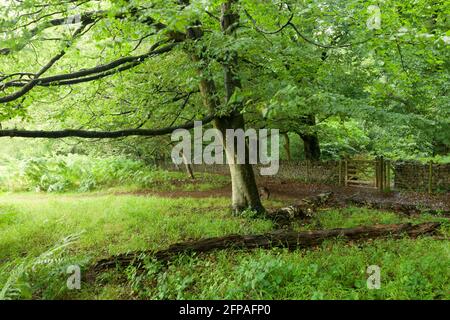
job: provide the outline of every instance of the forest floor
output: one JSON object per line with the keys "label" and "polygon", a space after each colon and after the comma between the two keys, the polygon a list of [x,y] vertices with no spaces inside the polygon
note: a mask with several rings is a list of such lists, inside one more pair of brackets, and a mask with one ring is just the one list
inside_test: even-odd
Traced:
{"label": "forest floor", "polygon": [[[122,188],[85,193],[5,193],[0,195],[0,298],[57,299],[450,299],[449,248],[450,222],[447,216],[437,212],[412,215],[399,214],[393,210],[352,205],[348,200],[362,196],[365,201],[377,199],[405,203],[412,201],[419,206],[447,209],[449,199],[443,194],[433,195],[409,193],[380,194],[373,190],[266,180],[258,182],[271,190],[271,197],[263,201],[266,208],[278,208],[326,191],[332,191],[334,196],[330,205],[319,210],[310,221],[293,225],[293,231],[300,232],[319,229],[350,228],[380,224],[437,222],[442,223],[436,235],[428,236],[375,239],[359,242],[349,242],[339,238],[328,240],[314,247],[291,250],[279,248],[246,250],[228,249],[196,254],[181,254],[166,265],[153,261],[151,257],[146,257],[145,272],[139,272],[133,267],[115,268],[98,273],[92,280],[84,274],[94,262],[113,255],[144,250],[163,250],[175,243],[233,234],[242,235],[263,234],[277,230],[274,223],[266,219],[232,215],[229,209],[230,187],[209,182],[207,187],[200,178],[198,182],[166,182],[178,187],[171,191],[141,190]],[[82,281],[80,290],[70,290],[67,286],[67,266],[81,266]],[[366,287],[368,265],[378,265],[381,269],[381,288],[375,291]]]}
{"label": "forest floor", "polygon": [[[321,184],[308,183],[292,180],[284,180],[269,178],[260,178],[257,185],[266,187],[270,192],[270,199],[277,200],[286,205],[296,204],[305,198],[314,196],[326,192],[332,192],[332,204],[335,206],[344,206],[348,205],[348,201],[355,198],[366,202],[372,202],[392,207],[405,205],[436,210],[441,210],[446,212],[450,212],[450,192],[442,193],[429,194],[425,192],[401,192],[397,191],[385,192],[380,192],[374,188],[354,187],[346,187]],[[222,197],[231,197],[231,185],[228,184],[217,188],[207,189],[182,190],[158,191],[153,189],[145,190],[139,190],[131,192],[117,192],[118,195],[123,194],[130,194],[148,196],[152,195],[161,197],[176,198],[182,197],[197,198]],[[190,182],[193,186],[201,184],[201,180],[195,181]]]}

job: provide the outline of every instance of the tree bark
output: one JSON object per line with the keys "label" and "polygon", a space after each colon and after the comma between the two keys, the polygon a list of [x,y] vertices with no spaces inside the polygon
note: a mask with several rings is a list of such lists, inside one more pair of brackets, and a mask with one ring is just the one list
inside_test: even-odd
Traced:
{"label": "tree bark", "polygon": [[289,227],[294,222],[304,220],[302,221],[310,220],[316,213],[318,208],[325,206],[329,201],[332,195],[331,191],[326,193],[321,193],[316,196],[308,197],[303,199],[297,204],[286,207],[281,208],[266,214],[266,218],[267,218],[273,221],[275,226],[279,228]]}
{"label": "tree bark", "polygon": [[[0,137],[12,137],[35,138],[57,139],[62,138],[73,137],[99,139],[103,139],[112,138],[110,139],[132,136],[144,136],[148,137],[153,136],[160,136],[169,134],[178,129],[192,129],[195,125],[195,121],[191,121],[184,124],[180,125],[154,129],[129,129],[113,131],[76,130],[72,129],[57,130],[53,131],[31,130],[22,130],[12,129],[0,130]],[[204,124],[210,123],[215,117],[214,115],[209,115],[200,120]]]}
{"label": "tree bark", "polygon": [[[237,148],[233,148],[234,153],[230,152],[225,143],[225,148],[229,165],[232,184],[232,207],[234,212],[238,213],[246,209],[256,210],[259,214],[265,211],[261,202],[252,166],[249,162],[249,157],[248,146],[245,144],[245,164],[237,164]],[[228,60],[223,63],[225,92],[226,93],[225,102],[228,104],[237,87],[242,87],[237,72],[237,53],[233,51],[227,52]],[[217,128],[224,134],[228,128],[245,130],[245,123],[244,118],[240,111],[241,105],[235,105],[229,117],[217,118],[215,122]],[[235,0],[230,0],[222,4],[221,26],[223,34],[233,36],[235,26],[238,23],[239,17],[237,13],[233,11],[232,6]]]}
{"label": "tree bark", "polygon": [[287,160],[290,161],[291,161],[290,143],[290,139],[288,133],[283,133],[283,135],[285,142],[284,146],[286,154]]}
{"label": "tree bark", "polygon": [[[248,146],[245,144],[246,164],[237,164],[237,148],[233,148],[234,152],[232,154],[226,143],[226,139],[224,139],[223,144],[227,153],[226,155],[228,160],[232,186],[232,208],[235,213],[239,213],[246,209],[254,210],[259,213],[266,212],[261,202],[252,166],[248,160]],[[226,94],[224,101],[227,105],[235,91],[235,87],[240,87],[240,82],[236,71],[237,65],[237,56],[235,52],[227,52],[228,61],[223,63],[225,92]],[[213,124],[220,131],[223,137],[226,137],[226,129],[241,129],[245,131],[245,123],[243,115],[241,114],[239,105],[234,105],[228,115],[215,117]],[[203,99],[203,103],[214,115],[222,104],[217,97],[217,90],[214,81],[206,76],[203,76],[199,85],[201,95]],[[232,9],[232,5],[233,1],[227,1],[222,6],[221,26],[223,33],[229,36],[233,35],[233,29],[237,22],[239,17]],[[202,31],[200,26],[195,26],[187,32],[188,37],[192,39],[198,39],[202,37]],[[194,54],[190,54],[193,61],[207,63],[202,58]],[[204,70],[201,66],[198,71],[202,75]]]}
{"label": "tree bark", "polygon": [[450,217],[450,210],[443,208],[434,208],[429,205],[427,206],[422,203],[420,205],[409,202],[404,202],[392,200],[380,199],[373,198],[373,199],[358,195],[353,195],[345,200],[345,203],[354,206],[366,207],[374,209],[378,209],[392,211],[404,214],[410,216],[418,215],[427,213],[428,214],[433,214],[438,215],[442,217]]}
{"label": "tree bark", "polygon": [[[312,132],[314,133],[301,133],[299,134],[304,144],[304,149],[305,159],[307,160],[311,160],[316,161],[320,159],[321,153],[320,149],[319,140],[316,132]],[[313,115],[309,115],[304,123],[310,126],[314,126],[316,122],[315,121],[315,116]]]}
{"label": "tree bark", "polygon": [[[249,157],[248,146],[245,144],[246,164],[241,164],[237,163],[237,148],[233,148],[233,154],[227,146],[225,138],[223,142],[226,151],[226,155],[229,163],[229,167],[232,185],[232,208],[234,213],[240,213],[246,209],[250,209],[260,213],[266,212],[261,202],[252,165],[248,161]],[[241,129],[245,130],[244,118],[242,114],[233,111],[233,114],[228,117],[222,117],[215,119],[214,123],[216,128],[225,136],[227,129]]]}
{"label": "tree bark", "polygon": [[159,261],[168,261],[178,254],[194,252],[199,253],[209,252],[214,250],[233,249],[248,249],[261,248],[284,247],[293,249],[298,248],[308,248],[317,246],[326,240],[333,239],[337,237],[341,237],[347,241],[353,241],[392,237],[397,238],[406,235],[413,237],[427,234],[431,234],[437,231],[441,224],[437,222],[428,222],[414,225],[409,223],[403,224],[394,224],[363,226],[352,228],[344,228],[298,232],[281,230],[259,235],[232,235],[220,237],[213,237],[200,240],[183,242],[172,245],[166,249],[155,252],[146,251],[142,252],[127,253],[101,260],[94,264],[91,270],[97,272],[116,267],[125,267],[132,264],[138,268],[142,268],[145,255],[149,255]]}
{"label": "tree bark", "polygon": [[315,161],[320,160],[320,154],[321,154],[320,150],[319,141],[317,135],[318,134],[304,134],[306,135],[301,135],[301,137],[304,143],[304,149],[305,159],[307,160],[311,160]]}
{"label": "tree bark", "polygon": [[183,151],[180,152],[183,160],[183,162],[185,166],[186,171],[189,177],[194,180],[195,178],[192,167]]}

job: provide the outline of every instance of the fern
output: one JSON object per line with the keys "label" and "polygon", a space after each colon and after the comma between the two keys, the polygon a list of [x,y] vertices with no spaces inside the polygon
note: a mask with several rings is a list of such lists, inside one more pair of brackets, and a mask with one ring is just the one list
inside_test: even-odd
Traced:
{"label": "fern", "polygon": [[29,291],[30,287],[29,283],[26,281],[27,277],[30,273],[37,272],[39,267],[49,268],[64,263],[68,259],[63,256],[67,247],[76,243],[84,231],[78,233],[69,235],[65,237],[54,246],[37,257],[33,258],[28,257],[10,270],[8,265],[0,269],[0,274],[5,274],[9,273],[9,275],[0,291],[0,300],[5,300],[18,299],[24,297],[26,297],[31,294]]}

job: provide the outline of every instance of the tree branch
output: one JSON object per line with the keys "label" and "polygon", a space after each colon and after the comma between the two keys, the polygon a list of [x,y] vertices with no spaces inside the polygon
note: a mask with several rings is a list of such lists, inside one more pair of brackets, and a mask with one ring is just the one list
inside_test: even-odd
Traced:
{"label": "tree branch", "polygon": [[[0,130],[0,137],[12,137],[35,138],[47,138],[51,139],[71,137],[104,139],[105,138],[117,138],[131,136],[159,136],[169,134],[178,129],[190,129],[194,128],[194,120],[181,125],[155,129],[129,129],[114,131],[98,131],[80,130],[68,129],[56,131],[25,130],[9,129],[11,130]],[[212,121],[216,117],[213,115],[209,115],[201,120],[204,125]]]}
{"label": "tree branch", "polygon": [[[40,86],[45,86],[68,85],[91,81],[103,78],[110,75],[129,69],[142,63],[148,58],[152,56],[168,52],[175,47],[177,43],[171,43],[159,49],[153,49],[161,43],[157,43],[146,53],[141,55],[125,57],[115,60],[109,63],[67,74],[62,74],[41,78],[36,81],[35,85]],[[3,89],[10,87],[25,87],[30,82],[11,81],[0,86]],[[2,102],[0,98],[0,103]]]}
{"label": "tree branch", "polygon": [[249,13],[245,8],[244,11],[247,16],[251,21],[255,28],[255,29],[264,34],[275,34],[280,32],[286,27],[290,24],[294,16],[294,13],[291,12],[291,14],[286,23],[284,24],[278,29],[274,31],[266,31],[259,27],[258,26],[256,21]]}
{"label": "tree branch", "polygon": [[[108,17],[108,11],[102,10],[97,11],[93,11],[67,17],[63,18],[58,18],[52,19],[37,26],[30,30],[28,33],[30,39],[37,35],[39,32],[48,28],[64,25],[76,24],[81,23],[86,25],[95,22],[96,20]],[[164,29],[166,26],[164,23],[156,22],[152,17],[148,17],[140,21],[145,24],[154,26],[158,30]],[[139,12],[139,9],[133,8],[132,10],[115,15],[115,19],[121,19],[126,18],[128,14],[135,15]],[[0,55],[5,55],[10,54],[13,50],[10,48],[0,48]],[[26,46],[26,42],[14,50],[17,51],[22,49]]]}
{"label": "tree branch", "polygon": [[339,45],[328,45],[322,44],[310,39],[301,33],[298,28],[294,25],[292,21],[294,17],[294,13],[292,12],[290,7],[287,5],[288,10],[291,14],[286,23],[283,24],[279,29],[272,31],[267,31],[263,29],[258,26],[256,21],[249,13],[245,8],[244,11],[247,16],[250,20],[257,31],[264,35],[271,35],[279,33],[287,27],[290,26],[297,34],[301,38],[308,43],[314,45],[318,47],[328,49],[339,48],[352,47],[350,46],[361,44],[369,41],[371,39],[367,39],[363,41],[354,43],[350,43]]}
{"label": "tree branch", "polygon": [[[23,96],[31,90],[37,85],[39,81],[39,77],[47,71],[59,60],[65,55],[66,49],[70,46],[72,42],[68,42],[63,50],[62,50],[56,55],[45,65],[35,74],[33,79],[25,84],[21,89],[9,95],[0,98],[0,103],[4,103],[12,101],[17,99]],[[86,25],[83,24],[81,27],[76,30],[72,37],[72,41],[74,39],[82,32]]]}

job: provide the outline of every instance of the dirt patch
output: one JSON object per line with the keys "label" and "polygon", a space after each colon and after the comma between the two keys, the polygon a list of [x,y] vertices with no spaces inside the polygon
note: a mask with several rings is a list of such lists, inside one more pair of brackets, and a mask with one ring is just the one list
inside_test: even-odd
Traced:
{"label": "dirt patch", "polygon": [[[421,193],[417,192],[393,192],[383,193],[371,188],[349,187],[344,187],[321,184],[307,184],[302,182],[291,180],[283,180],[267,178],[258,179],[258,185],[266,187],[270,192],[270,199],[281,201],[287,204],[296,204],[305,198],[317,195],[326,192],[333,192],[333,204],[342,206],[347,205],[350,198],[364,199],[372,202],[383,203],[387,206],[392,204],[401,205],[403,204],[429,208],[436,210],[450,210],[450,193],[434,194]],[[198,198],[221,197],[231,197],[231,186],[230,184],[223,187],[211,190],[200,191],[202,190],[184,191],[179,190],[171,191],[141,190],[133,192],[118,192],[117,195],[126,194],[132,194],[146,196],[154,196],[174,198],[185,197]]]}
{"label": "dirt patch", "polygon": [[180,190],[167,191],[145,190],[147,189],[128,192],[117,192],[113,194],[117,195],[128,195],[153,196],[173,198],[179,198],[184,197],[197,198],[220,197],[231,197],[231,184],[220,188],[208,190],[194,190],[190,191]]}
{"label": "dirt patch", "polygon": [[295,181],[267,181],[261,182],[271,191],[271,197],[275,199],[284,200],[298,200],[326,192],[333,192],[333,201],[337,204],[343,205],[347,204],[349,199],[354,198],[364,199],[369,202],[373,202],[389,204],[405,204],[428,208],[450,210],[450,193],[440,194],[431,194],[415,192],[400,192],[396,191],[388,192],[380,192],[374,188],[348,187],[333,186],[321,184],[307,184]]}

